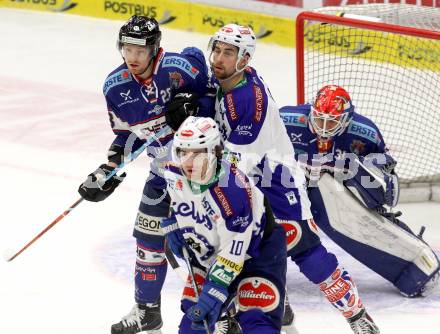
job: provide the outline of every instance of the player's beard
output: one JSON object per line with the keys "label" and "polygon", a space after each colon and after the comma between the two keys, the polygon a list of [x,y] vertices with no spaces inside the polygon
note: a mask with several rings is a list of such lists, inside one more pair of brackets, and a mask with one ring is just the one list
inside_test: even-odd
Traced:
{"label": "player's beard", "polygon": [[225,80],[231,78],[235,73],[236,72],[235,69],[228,71],[222,66],[221,66],[218,68],[214,66],[212,66],[212,69],[214,73],[216,78],[220,80]]}

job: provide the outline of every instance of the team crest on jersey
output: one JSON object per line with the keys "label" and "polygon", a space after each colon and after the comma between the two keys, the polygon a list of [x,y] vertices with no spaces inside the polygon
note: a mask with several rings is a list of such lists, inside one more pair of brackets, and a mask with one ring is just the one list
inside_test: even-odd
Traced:
{"label": "team crest on jersey", "polygon": [[181,74],[179,72],[175,71],[169,73],[170,86],[174,89],[178,89],[184,85],[184,81]]}
{"label": "team crest on jersey", "polygon": [[279,222],[285,230],[286,236],[287,251],[291,250],[293,247],[297,245],[300,240],[302,236],[302,230],[300,225],[298,222],[291,220],[289,221],[285,220],[281,220],[283,221],[279,221]]}
{"label": "team crest on jersey", "polygon": [[365,143],[359,140],[353,140],[351,144],[350,145],[350,151],[355,154],[358,155],[362,154],[364,152],[365,148]]}
{"label": "team crest on jersey", "polygon": [[277,308],[280,302],[280,294],[276,285],[266,278],[260,277],[250,277],[242,280],[237,289],[237,297],[238,307],[240,311],[245,311],[256,308],[261,310],[266,313],[271,311]]}

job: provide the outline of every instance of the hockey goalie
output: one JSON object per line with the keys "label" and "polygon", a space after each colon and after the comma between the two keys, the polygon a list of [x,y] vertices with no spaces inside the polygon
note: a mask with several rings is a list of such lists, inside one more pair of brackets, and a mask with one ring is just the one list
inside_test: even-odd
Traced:
{"label": "hockey goalie", "polygon": [[422,238],[424,227],[417,235],[403,222],[398,219],[400,212],[393,212],[392,208],[397,204],[399,196],[398,178],[394,169],[397,163],[389,153],[379,130],[371,120],[355,112],[350,96],[341,86],[327,85],[319,91],[313,104],[282,107],[280,112],[295,150],[296,157],[305,168],[308,176],[308,192],[312,205],[312,212],[316,223],[321,230],[348,253],[390,282],[406,297],[414,297],[425,296],[431,292],[439,281],[439,260],[431,248]]}

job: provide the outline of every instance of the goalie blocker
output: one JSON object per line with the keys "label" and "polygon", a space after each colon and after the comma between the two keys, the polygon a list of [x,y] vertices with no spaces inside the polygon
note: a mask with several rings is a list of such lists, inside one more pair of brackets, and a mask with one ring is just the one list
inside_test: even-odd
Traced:
{"label": "goalie blocker", "polygon": [[364,203],[359,201],[357,197],[361,188],[357,188],[356,196],[347,188],[329,174],[324,174],[319,181],[318,187],[309,187],[309,195],[312,205],[312,212],[319,227],[336,243],[359,261],[389,281],[400,290],[403,295],[410,297],[415,297],[428,294],[434,287],[438,279],[439,271],[439,260],[431,249],[420,236],[415,235],[410,229],[393,214],[381,214],[365,207]]}

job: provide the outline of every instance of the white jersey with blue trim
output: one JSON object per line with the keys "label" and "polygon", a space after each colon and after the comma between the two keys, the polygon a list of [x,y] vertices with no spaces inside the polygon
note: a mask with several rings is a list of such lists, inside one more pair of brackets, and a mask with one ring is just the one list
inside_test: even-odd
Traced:
{"label": "white jersey with blue trim", "polygon": [[[279,110],[266,84],[253,68],[249,67],[244,70],[244,78],[235,88],[225,93],[218,87],[215,107],[216,111],[215,119],[219,126],[224,142],[225,148],[230,151],[241,170],[245,171],[248,176],[271,173],[269,184],[259,186],[260,190],[267,196],[277,218],[299,220],[312,218],[310,210],[310,203],[308,199],[305,186],[306,180],[303,172],[294,158],[294,151],[283,123],[280,117]],[[290,210],[282,208],[290,205],[294,206]],[[280,202],[283,197],[288,200]]]}
{"label": "white jersey with blue trim", "polygon": [[164,175],[171,200],[172,218],[176,219],[179,227],[200,264],[209,269],[209,278],[227,286],[240,272],[245,260],[259,255],[258,247],[263,236],[265,221],[263,195],[235,166],[223,161],[215,177],[210,184],[206,186],[190,183],[182,174],[181,169],[171,164],[166,167]]}

